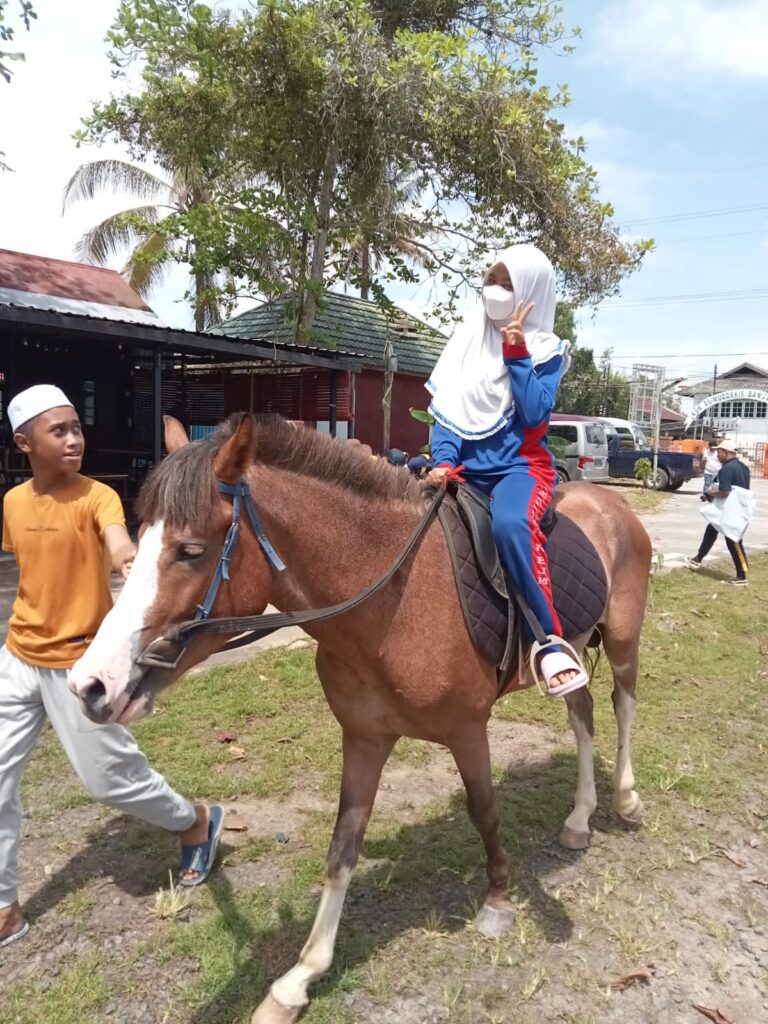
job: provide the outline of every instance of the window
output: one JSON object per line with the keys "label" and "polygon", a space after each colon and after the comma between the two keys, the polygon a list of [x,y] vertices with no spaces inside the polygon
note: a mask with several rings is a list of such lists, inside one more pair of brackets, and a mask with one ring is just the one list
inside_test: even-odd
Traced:
{"label": "window", "polygon": [[549,428],[548,441],[551,444],[553,438],[558,439],[562,442],[570,444],[577,442],[577,427],[573,425],[555,423],[551,423]]}
{"label": "window", "polygon": [[83,425],[92,427],[95,423],[96,401],[96,392],[95,382],[87,380],[83,382],[83,392],[84,396],[83,403]]}
{"label": "window", "polygon": [[591,444],[602,445],[606,443],[606,436],[603,427],[597,424],[587,424],[585,428],[586,439],[587,443]]}
{"label": "window", "polygon": [[718,418],[728,418],[732,415],[731,410],[731,402],[722,402],[719,406],[716,414]]}
{"label": "window", "polygon": [[734,418],[738,417],[742,417],[743,413],[743,406],[744,404],[741,400],[732,402],[732,414],[731,414]]}
{"label": "window", "polygon": [[758,401],[756,404],[756,418],[763,419],[768,415],[768,403]]}
{"label": "window", "polygon": [[[336,438],[343,440],[348,439],[349,433],[349,422],[345,420],[338,420],[336,424]],[[316,423],[316,429],[318,433],[330,434],[330,420],[318,420]]]}
{"label": "window", "polygon": [[745,401],[743,411],[743,418],[755,418],[755,401]]}

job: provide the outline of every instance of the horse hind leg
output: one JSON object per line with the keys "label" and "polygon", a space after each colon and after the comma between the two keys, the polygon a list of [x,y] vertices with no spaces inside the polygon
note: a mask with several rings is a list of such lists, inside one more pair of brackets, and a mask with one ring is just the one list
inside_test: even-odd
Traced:
{"label": "horse hind leg", "polygon": [[486,898],[476,918],[475,925],[478,931],[487,938],[501,938],[511,933],[515,920],[515,910],[509,895],[509,859],[499,840],[499,819],[496,795],[493,785],[487,729],[484,723],[481,729],[465,729],[459,741],[449,746],[466,789],[468,813],[485,846],[489,886]]}
{"label": "horse hind leg", "polygon": [[634,638],[631,642],[617,643],[606,636],[604,641],[606,652],[611,663],[614,682],[612,697],[618,732],[616,763],[613,775],[613,787],[612,810],[626,824],[634,827],[641,823],[644,813],[644,806],[635,788],[635,778],[631,761],[631,731],[637,704],[635,693],[639,661],[639,638]]}
{"label": "horse hind leg", "polygon": [[326,874],[320,903],[310,935],[295,966],[274,982],[268,995],[254,1013],[251,1024],[295,1024],[308,1000],[308,987],[325,973],[332,963],[337,931],[346,895],[378,788],[381,773],[398,737],[359,737],[345,731],[343,737],[343,766],[338,815],[327,859]]}
{"label": "horse hind leg", "polygon": [[566,820],[560,832],[559,843],[565,848],[575,850],[587,849],[590,841],[590,818],[597,806],[597,799],[594,774],[594,736],[593,703],[592,695],[586,686],[564,696],[568,711],[569,720],[577,742],[578,778],[573,810]]}

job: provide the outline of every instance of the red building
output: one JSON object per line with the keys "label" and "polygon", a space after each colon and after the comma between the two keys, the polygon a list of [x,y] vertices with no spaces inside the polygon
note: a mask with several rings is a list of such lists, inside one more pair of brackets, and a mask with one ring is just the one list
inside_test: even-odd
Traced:
{"label": "red building", "polygon": [[84,472],[113,484],[129,507],[147,471],[162,456],[162,415],[169,412],[181,420],[194,436],[202,436],[232,411],[279,412],[292,419],[334,421],[335,407],[348,408],[351,380],[361,369],[361,360],[337,347],[283,345],[273,341],[262,343],[167,328],[116,271],[0,249],[0,455],[0,493],[24,479],[29,467],[11,442],[5,412],[10,396],[27,387],[42,382],[58,384],[78,407],[88,439]]}
{"label": "red building", "polygon": [[[413,454],[428,441],[428,428],[411,417],[410,408],[425,409],[429,399],[424,385],[446,342],[445,336],[396,307],[386,312],[374,303],[344,294],[325,292],[311,334],[311,343],[331,352],[346,351],[361,361],[361,371],[351,374],[340,384],[336,406],[336,435],[359,438],[378,452],[387,447],[396,447]],[[233,318],[215,330],[226,337],[263,344],[298,345],[294,301],[290,298],[284,298],[254,308]],[[384,399],[388,368],[392,374],[390,440],[384,439]],[[329,430],[331,425],[324,416],[301,416],[305,421],[322,430]],[[311,389],[304,394],[304,401],[311,405],[315,397]]]}

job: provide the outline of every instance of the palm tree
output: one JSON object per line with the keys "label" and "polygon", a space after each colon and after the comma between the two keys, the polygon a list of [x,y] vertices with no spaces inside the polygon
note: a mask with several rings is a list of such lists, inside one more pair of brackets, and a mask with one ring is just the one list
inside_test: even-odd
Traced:
{"label": "palm tree", "polygon": [[[158,225],[171,213],[185,213],[211,200],[211,191],[203,175],[193,169],[171,170],[168,182],[139,166],[115,159],[103,159],[86,163],[77,169],[65,187],[63,202],[64,210],[80,200],[93,198],[105,189],[129,192],[144,203],[110,216],[85,233],[76,244],[76,255],[84,262],[105,265],[112,256],[130,247],[132,251],[122,271],[132,288],[145,298],[163,278],[171,265],[173,239],[151,226]],[[216,290],[218,274],[196,273],[194,277],[195,329],[201,332],[221,321],[221,312]]]}
{"label": "palm tree", "polygon": [[382,269],[389,255],[396,254],[419,266],[425,264],[427,253],[416,241],[424,232],[417,218],[407,211],[415,205],[420,193],[419,187],[405,170],[398,170],[390,177],[383,174],[376,187],[366,198],[353,234],[345,243],[339,265],[340,276],[347,280],[353,276],[359,281],[360,299],[368,299],[373,272]]}

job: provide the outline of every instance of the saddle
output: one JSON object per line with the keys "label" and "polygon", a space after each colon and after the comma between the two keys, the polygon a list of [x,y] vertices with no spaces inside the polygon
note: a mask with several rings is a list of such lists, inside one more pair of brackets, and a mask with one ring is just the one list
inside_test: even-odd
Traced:
{"label": "saddle", "polygon": [[[499,696],[508,689],[513,676],[522,669],[524,648],[530,647],[523,631],[523,614],[517,599],[517,588],[505,573],[492,534],[489,496],[470,485],[464,484],[449,489],[438,511],[438,516],[446,537],[463,614],[470,637],[480,653],[497,668]],[[572,519],[549,508],[540,524],[547,538],[547,549],[554,601],[565,639],[571,641],[592,631],[602,618],[607,602],[607,580],[603,566],[591,541]]]}

